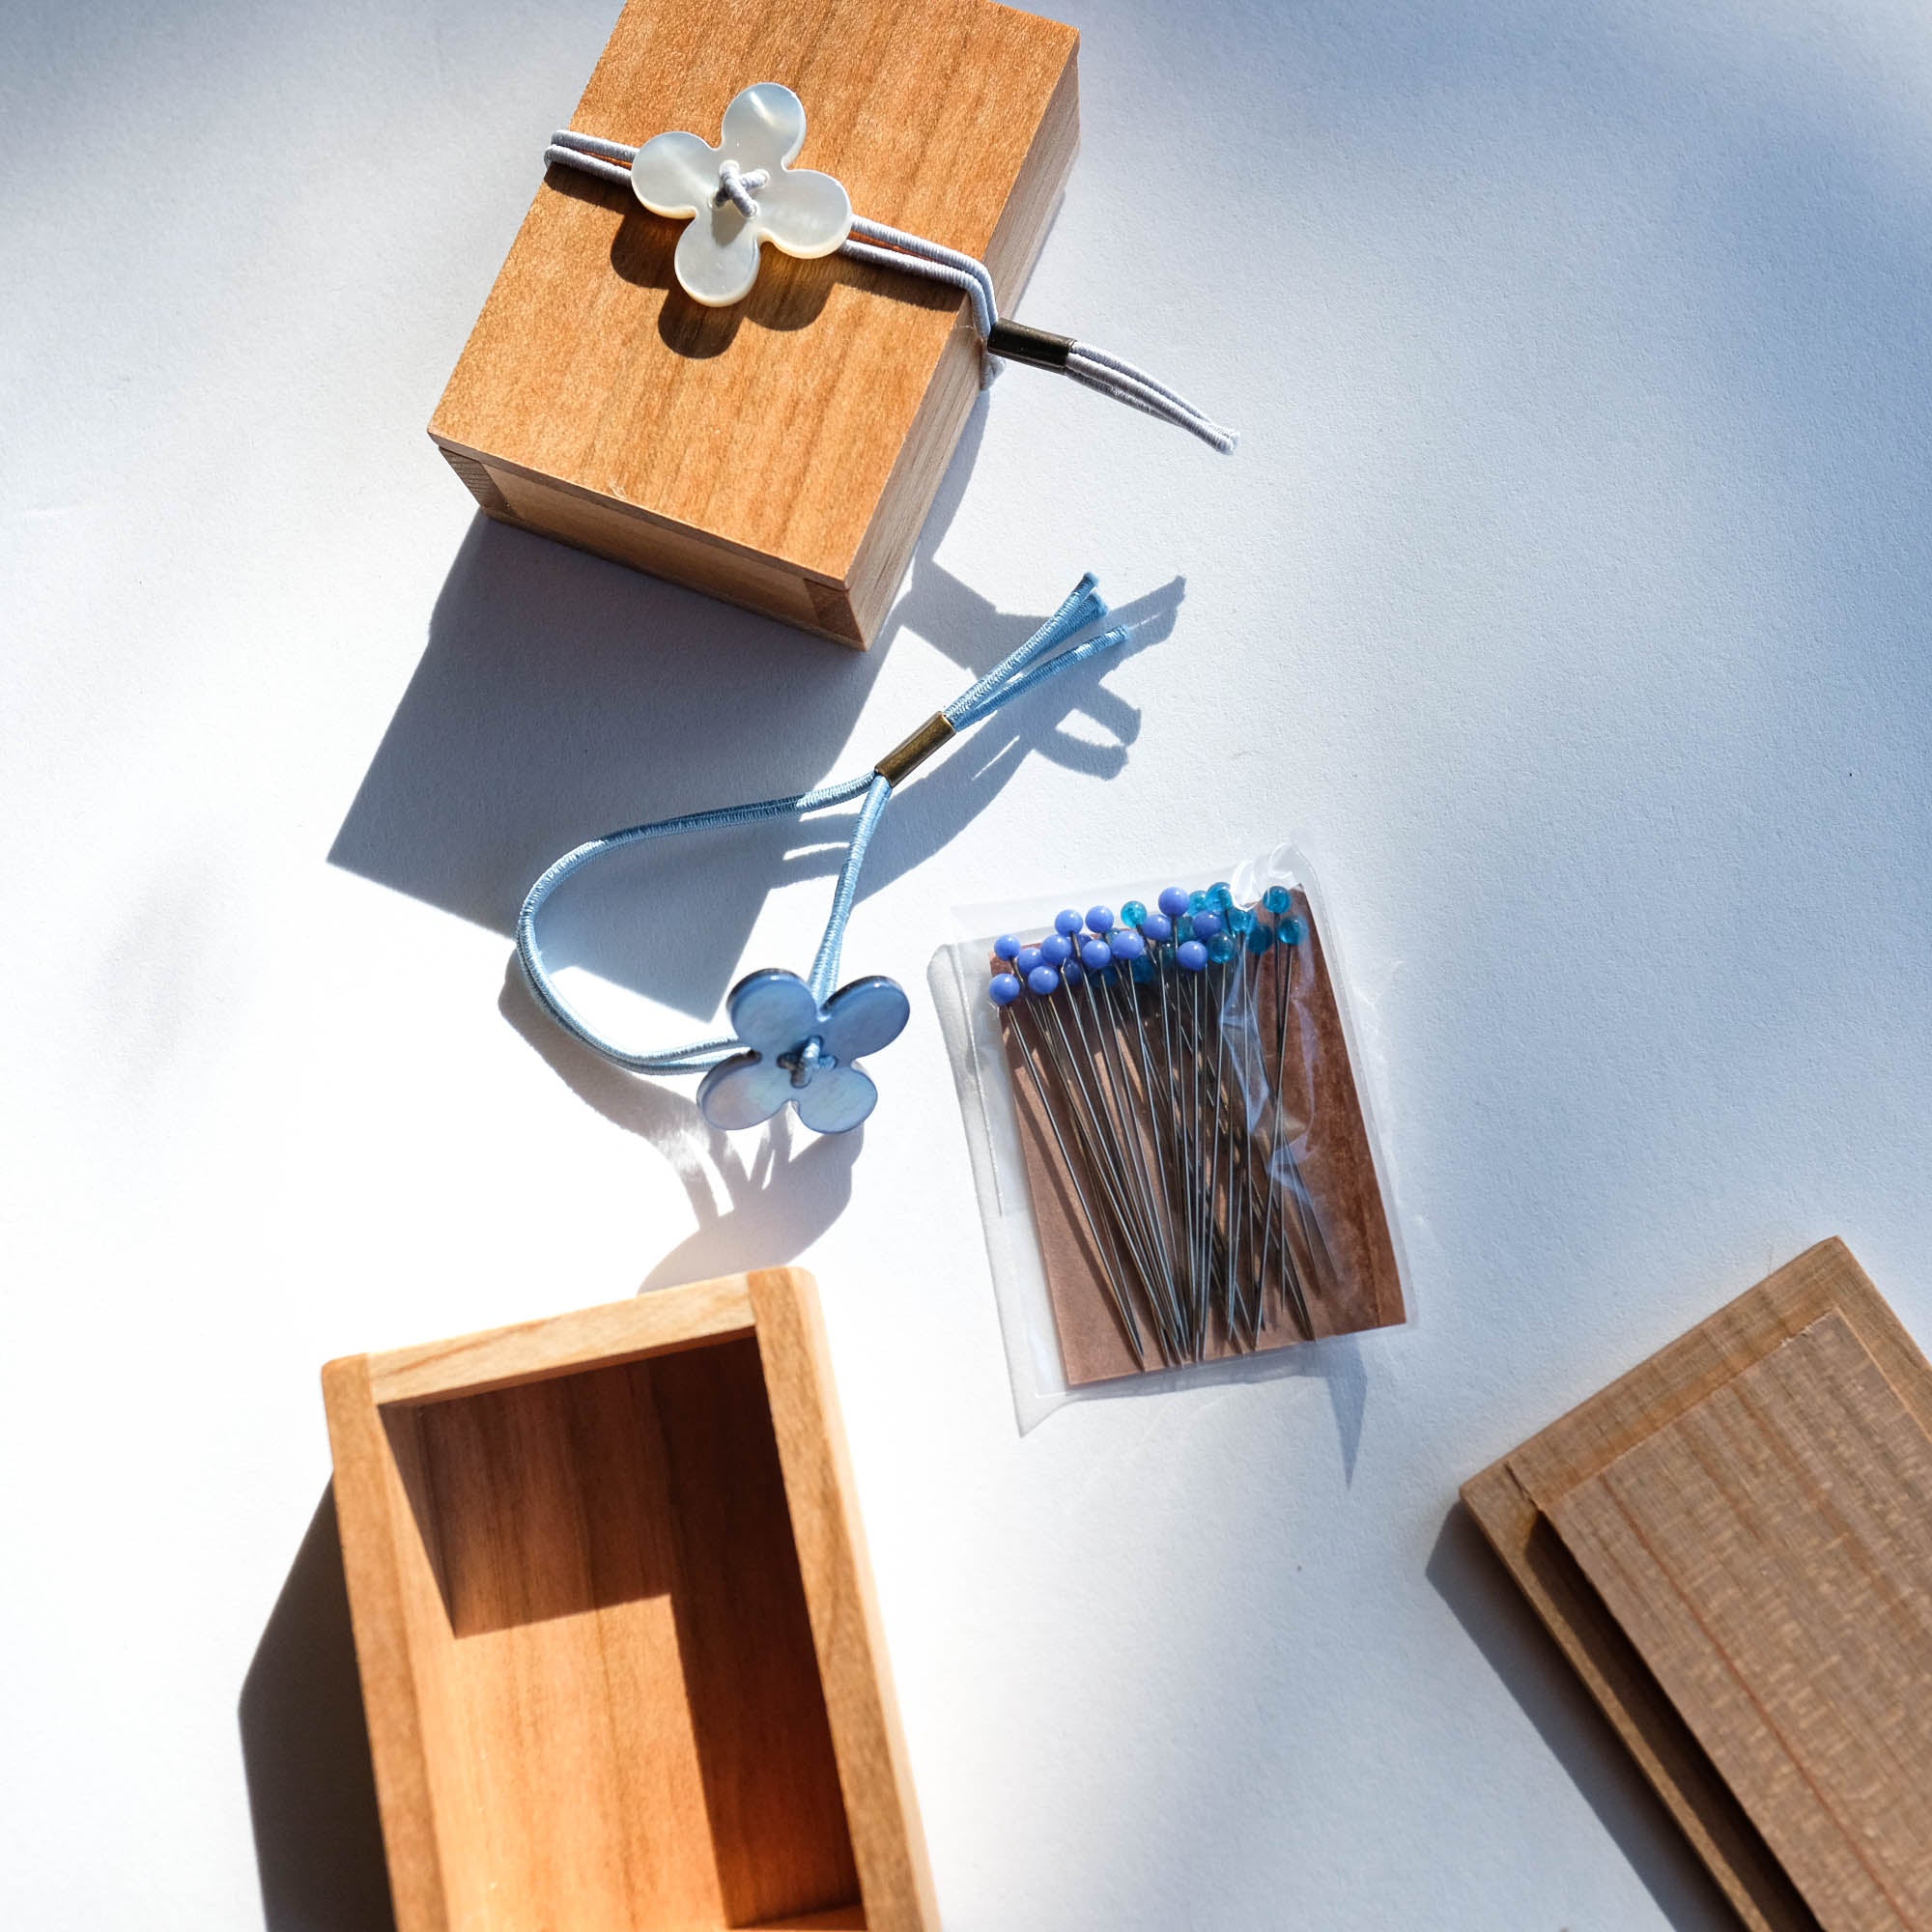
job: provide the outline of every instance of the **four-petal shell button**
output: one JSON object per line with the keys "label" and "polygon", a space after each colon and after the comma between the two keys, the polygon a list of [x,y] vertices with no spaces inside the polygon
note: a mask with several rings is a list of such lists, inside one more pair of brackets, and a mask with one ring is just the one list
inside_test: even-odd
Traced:
{"label": "four-petal shell button", "polygon": [[787,970],[762,969],[738,981],[726,1003],[731,1025],[746,1049],[708,1071],[696,1096],[705,1120],[716,1128],[740,1129],[763,1122],[790,1100],[805,1125],[819,1133],[843,1132],[858,1125],[873,1111],[878,1092],[867,1074],[852,1063],[860,1055],[883,1048],[898,1036],[909,1018],[909,1001],[895,980],[875,975],[838,988],[821,1007],[802,979]]}
{"label": "four-petal shell button", "polygon": [[744,298],[755,281],[763,241],[797,258],[818,258],[835,252],[850,231],[852,212],[847,190],[831,175],[788,166],[806,141],[804,105],[790,89],[770,81],[744,89],[725,109],[721,144],[715,149],[694,133],[675,131],[657,135],[637,152],[631,174],[633,188],[645,208],[663,216],[693,216],[674,252],[677,281],[694,300],[709,306],[727,306]]}

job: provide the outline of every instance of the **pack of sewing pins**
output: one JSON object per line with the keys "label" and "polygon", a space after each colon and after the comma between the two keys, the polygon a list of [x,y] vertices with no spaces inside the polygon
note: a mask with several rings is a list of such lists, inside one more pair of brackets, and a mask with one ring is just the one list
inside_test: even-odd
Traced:
{"label": "pack of sewing pins", "polygon": [[[1066,1388],[1223,1365],[1406,1320],[1403,1272],[1370,1122],[1351,1060],[1349,1028],[1306,875],[1280,867],[1249,877],[1245,895],[1227,882],[1163,888],[1145,898],[1074,907],[955,950],[961,993],[978,1010],[954,1014],[994,1079],[961,1083],[997,1209],[1010,1206],[1021,1172],[1040,1289]],[[1003,1284],[1003,1314],[1025,1326],[1027,1296]]]}

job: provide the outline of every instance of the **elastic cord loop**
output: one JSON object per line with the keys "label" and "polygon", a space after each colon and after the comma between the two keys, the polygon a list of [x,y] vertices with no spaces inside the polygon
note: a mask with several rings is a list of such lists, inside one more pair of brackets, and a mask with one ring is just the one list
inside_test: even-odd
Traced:
{"label": "elastic cord loop", "polygon": [[866,794],[856,820],[851,841],[836,886],[833,905],[808,981],[815,998],[823,1004],[833,990],[838,978],[845,930],[856,897],[860,874],[867,848],[894,792],[891,781],[875,772],[867,774]]}
{"label": "elastic cord loop", "polygon": [[[1083,342],[1013,327],[1004,345],[1033,366],[1061,371],[1085,386],[1192,434],[1223,454],[1232,452],[1238,440],[1235,433],[1217,424],[1182,397],[1131,363]],[[984,354],[982,386],[999,365],[1003,325],[991,273],[977,258],[928,239],[855,214],[838,252],[867,266],[913,274],[966,294]],[[543,156],[547,165],[566,165],[606,181],[627,185],[637,151],[633,146],[564,128],[554,133]],[[745,191],[721,174],[721,189],[749,214]]]}
{"label": "elastic cord loop", "polygon": [[650,1073],[701,1072],[737,1050],[737,1041],[727,1037],[657,1052],[632,1052],[612,1044],[570,1007],[556,987],[542,957],[535,923],[545,902],[564,880],[595,860],[636,843],[701,831],[723,829],[779,816],[800,815],[846,802],[868,788],[874,775],[867,775],[786,798],[710,810],[634,827],[586,841],[556,860],[530,888],[518,918],[515,942],[529,982],[542,1004],[565,1030],[608,1058],[634,1070]]}
{"label": "elastic cord loop", "polygon": [[[866,854],[894,794],[894,779],[876,768],[843,781],[792,796],[689,814],[630,828],[586,841],[554,861],[530,887],[516,923],[516,946],[528,981],[543,1008],[572,1036],[619,1065],[651,1075],[702,1072],[741,1049],[734,1037],[718,1037],[660,1051],[631,1051],[609,1040],[563,998],[543,958],[535,928],[542,907],[561,883],[596,860],[636,843],[815,811],[862,798],[808,984],[822,1005],[838,980],[845,932],[853,909]],[[938,714],[954,732],[968,728],[1059,672],[1125,643],[1129,633],[1119,625],[1076,644],[1068,641],[1108,613],[1091,572],[1033,637]]]}

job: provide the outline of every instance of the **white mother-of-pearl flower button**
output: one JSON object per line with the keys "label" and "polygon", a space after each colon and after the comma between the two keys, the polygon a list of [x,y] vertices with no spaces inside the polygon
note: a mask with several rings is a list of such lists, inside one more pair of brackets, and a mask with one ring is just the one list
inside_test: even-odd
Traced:
{"label": "white mother-of-pearl flower button", "polygon": [[660,133],[638,151],[631,170],[632,185],[642,205],[659,215],[694,217],[676,245],[674,266],[679,284],[694,300],[709,306],[727,306],[747,295],[755,281],[763,241],[793,256],[810,259],[832,254],[848,236],[852,219],[851,202],[843,185],[829,174],[790,168],[806,138],[806,114],[798,96],[779,83],[758,83],[741,92],[724,110],[721,144],[715,149],[692,132]]}

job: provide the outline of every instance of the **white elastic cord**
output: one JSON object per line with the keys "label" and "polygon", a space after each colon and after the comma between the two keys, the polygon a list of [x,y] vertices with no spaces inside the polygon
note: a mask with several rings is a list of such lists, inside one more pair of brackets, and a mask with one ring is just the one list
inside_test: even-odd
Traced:
{"label": "white elastic cord", "polygon": [[[992,278],[984,265],[972,256],[919,236],[856,215],[838,252],[866,265],[910,274],[961,291],[969,298],[977,332],[984,345],[1001,320]],[[1124,359],[1077,340],[1068,346],[1063,370],[1077,383],[1190,433],[1225,455],[1237,445],[1236,434],[1214,422],[1178,393]],[[554,133],[545,151],[545,164],[566,165],[608,182],[628,185],[636,148],[565,128]],[[722,178],[724,191],[743,210],[730,180]],[[984,358],[988,376],[1001,359],[989,352]]]}
{"label": "white elastic cord", "polygon": [[[974,257],[923,238],[855,214],[850,231],[862,239],[856,246],[849,239],[840,250],[859,259],[966,289],[973,302],[976,327],[983,343],[1001,317],[990,270]],[[867,242],[882,245],[867,248]]]}
{"label": "white elastic cord", "polygon": [[1186,400],[1123,359],[1076,340],[1068,350],[1065,370],[1074,381],[1158,418],[1184,428],[1224,454],[1232,452],[1238,440],[1236,434],[1212,422]]}
{"label": "white elastic cord", "polygon": [[568,165],[603,180],[625,185],[630,184],[630,167],[635,158],[636,149],[616,142],[564,128],[554,133],[545,153],[546,165],[559,164]]}
{"label": "white elastic cord", "polygon": [[734,160],[727,157],[721,164],[719,171],[719,187],[716,199],[720,205],[728,200],[747,221],[754,219],[760,212],[754,195],[769,184],[768,171],[757,169],[746,176]]}

